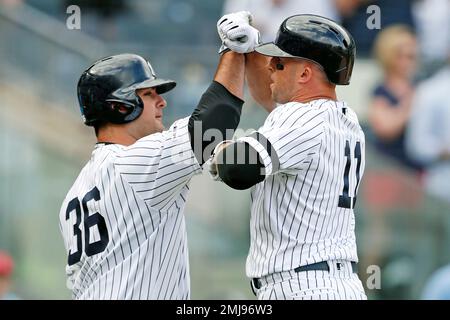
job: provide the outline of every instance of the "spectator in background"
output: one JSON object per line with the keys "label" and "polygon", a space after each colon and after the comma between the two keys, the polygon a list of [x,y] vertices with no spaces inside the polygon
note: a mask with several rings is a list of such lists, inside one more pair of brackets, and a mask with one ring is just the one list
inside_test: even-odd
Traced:
{"label": "spectator in background", "polygon": [[64,5],[64,9],[71,5],[75,5],[79,6],[83,16],[82,21],[87,19],[87,23],[82,22],[83,24],[83,29],[88,31],[88,32],[105,40],[111,40],[115,38],[117,33],[116,26],[114,19],[118,16],[127,13],[129,8],[126,0],[67,0],[63,2]]}
{"label": "spectator in background", "polygon": [[[353,35],[358,48],[358,56],[368,56],[371,51],[373,42],[380,29],[367,29],[366,24],[367,20],[370,16],[371,12],[367,13],[368,6],[375,5],[379,7],[381,12],[380,17],[381,23],[380,27],[383,28],[391,24],[402,23],[414,28],[415,25],[412,10],[411,0],[398,0],[394,1],[382,0],[267,0],[226,0],[224,3],[223,12],[228,13],[242,10],[246,10],[252,12],[254,19],[253,25],[260,30],[263,42],[270,41],[275,38],[278,27],[284,19],[295,14],[317,14],[331,19],[342,24]],[[436,1],[447,1],[445,0],[433,0]]]}
{"label": "spectator in background", "polygon": [[6,252],[0,250],[0,300],[15,300],[19,298],[11,292],[12,279],[12,275],[14,267],[14,263],[12,257]]}
{"label": "spectator in background", "polygon": [[413,78],[417,64],[417,43],[415,35],[408,26],[402,25],[393,25],[383,30],[377,37],[375,44],[375,53],[376,59],[382,67],[384,75],[383,82],[375,88],[368,115],[370,131],[367,136],[374,144],[379,151],[397,160],[401,163],[416,170],[422,169],[420,165],[408,157],[404,144],[404,134],[410,115],[412,99],[414,91]]}
{"label": "spectator in background", "polygon": [[[342,25],[353,35],[358,49],[357,53],[359,57],[366,57],[370,56],[375,39],[379,32],[393,24],[403,24],[408,25],[411,29],[415,30],[415,24],[412,12],[412,0],[349,0],[350,5],[339,9],[342,16]],[[373,13],[372,11],[367,12],[367,8],[371,5],[375,5],[379,7],[380,28],[367,29],[367,21]],[[342,0],[343,4],[348,1]]]}
{"label": "spectator in background", "polygon": [[275,37],[280,25],[286,18],[295,14],[315,14],[323,16],[339,22],[340,18],[335,2],[345,2],[346,0],[265,0],[226,0],[223,9],[224,14],[243,10],[252,12],[253,18],[252,25],[260,31],[262,42],[272,41]]}
{"label": "spectator in background", "polygon": [[449,94],[450,84],[450,55],[449,53],[448,63],[444,68],[418,86],[413,102],[412,114],[406,136],[406,147],[412,157],[423,163],[427,164],[424,176],[425,187],[428,192],[450,203],[450,98]]}
{"label": "spectator in background", "polygon": [[413,14],[416,26],[418,40],[421,58],[420,77],[424,78],[429,76],[439,69],[446,65],[446,52],[450,52],[450,0],[416,0],[413,6]]}

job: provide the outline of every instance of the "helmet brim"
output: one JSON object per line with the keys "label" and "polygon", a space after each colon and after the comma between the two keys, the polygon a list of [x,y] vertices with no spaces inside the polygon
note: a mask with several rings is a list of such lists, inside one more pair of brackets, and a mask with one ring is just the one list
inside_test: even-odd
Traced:
{"label": "helmet brim", "polygon": [[272,42],[270,43],[263,44],[255,48],[255,51],[266,56],[275,57],[293,58],[306,60],[316,64],[317,66],[323,70],[324,70],[322,66],[316,61],[304,57],[292,55],[284,51]]}
{"label": "helmet brim", "polygon": [[267,56],[276,57],[278,57],[299,58],[284,51],[272,42],[268,43],[267,43],[257,46],[254,50],[259,53]]}
{"label": "helmet brim", "polygon": [[172,80],[158,78],[156,79],[149,79],[142,82],[134,86],[135,88],[134,87],[135,90],[139,89],[150,88],[155,88],[158,94],[162,94],[171,90],[176,86],[176,82]]}

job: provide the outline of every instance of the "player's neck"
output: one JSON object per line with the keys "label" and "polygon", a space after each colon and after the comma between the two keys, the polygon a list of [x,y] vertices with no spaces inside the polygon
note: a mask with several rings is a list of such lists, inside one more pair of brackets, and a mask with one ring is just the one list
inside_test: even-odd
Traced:
{"label": "player's neck", "polygon": [[136,142],[136,138],[128,134],[127,130],[122,126],[107,125],[107,126],[100,128],[97,137],[97,142],[100,143],[106,143],[104,142],[118,144],[128,146]]}
{"label": "player's neck", "polygon": [[302,90],[297,92],[290,100],[292,102],[296,102],[307,103],[314,100],[323,99],[327,99],[336,101],[337,97],[336,92],[334,88],[318,88],[320,89],[312,90]]}

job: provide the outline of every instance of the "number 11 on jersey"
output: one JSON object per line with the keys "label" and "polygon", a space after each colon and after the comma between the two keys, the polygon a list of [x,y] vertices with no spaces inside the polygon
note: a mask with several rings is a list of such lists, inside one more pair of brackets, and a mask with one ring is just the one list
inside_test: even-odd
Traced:
{"label": "number 11 on jersey", "polygon": [[346,208],[349,209],[354,208],[356,201],[356,194],[357,190],[360,180],[361,153],[361,145],[359,141],[356,143],[354,151],[354,157],[357,161],[356,166],[356,172],[352,172],[353,175],[356,175],[356,184],[354,190],[353,197],[349,196],[349,178],[351,166],[352,158],[350,146],[350,142],[346,139],[345,151],[346,163],[344,173],[344,185],[342,193],[339,197],[338,207]]}

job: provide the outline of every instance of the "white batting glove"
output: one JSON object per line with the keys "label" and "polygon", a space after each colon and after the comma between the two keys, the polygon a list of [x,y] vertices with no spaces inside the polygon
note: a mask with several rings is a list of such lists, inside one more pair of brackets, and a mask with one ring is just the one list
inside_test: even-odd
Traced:
{"label": "white batting glove", "polygon": [[259,31],[255,28],[249,25],[240,25],[238,28],[231,30],[227,33],[228,39],[223,40],[223,45],[227,47],[231,50],[238,53],[248,53],[254,51],[255,47],[259,44],[260,38]]}
{"label": "white batting glove", "polygon": [[219,36],[222,41],[222,45],[219,51],[220,54],[227,49],[229,49],[238,53],[246,53],[254,51],[255,46],[259,44],[260,40],[259,31],[255,28],[251,26],[252,17],[249,11],[242,11],[225,15],[217,22],[217,28]]}
{"label": "white batting glove", "polygon": [[241,11],[233,13],[227,14],[223,16],[218,20],[217,25],[217,29],[220,37],[222,41],[226,38],[226,32],[230,29],[240,24],[251,24],[252,18],[250,12],[246,11]]}

